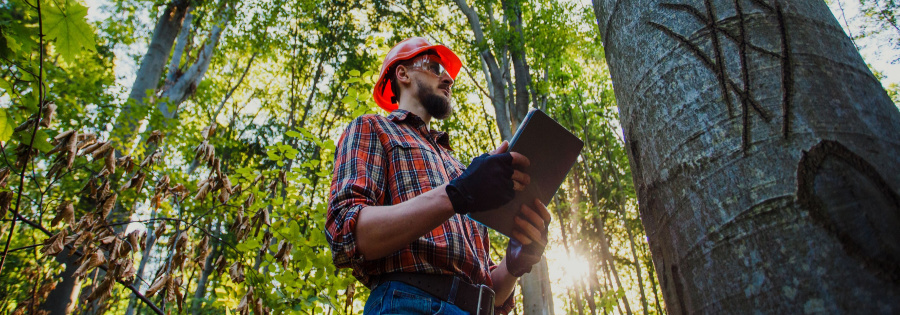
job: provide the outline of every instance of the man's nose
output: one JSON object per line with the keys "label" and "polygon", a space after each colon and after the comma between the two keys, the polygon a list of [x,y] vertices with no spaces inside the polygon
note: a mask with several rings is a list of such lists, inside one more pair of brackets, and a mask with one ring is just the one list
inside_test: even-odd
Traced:
{"label": "man's nose", "polygon": [[444,72],[442,76],[440,78],[441,82],[450,86],[452,86],[453,85],[455,81],[450,77],[449,73],[445,72]]}

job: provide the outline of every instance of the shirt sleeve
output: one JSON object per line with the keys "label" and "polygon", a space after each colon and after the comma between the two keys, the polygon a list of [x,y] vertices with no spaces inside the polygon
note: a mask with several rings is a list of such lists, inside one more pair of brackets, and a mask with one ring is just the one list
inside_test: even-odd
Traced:
{"label": "shirt sleeve", "polygon": [[358,249],[355,232],[360,210],[369,206],[383,203],[386,184],[383,164],[384,158],[384,149],[380,141],[372,119],[362,116],[352,121],[342,135],[336,148],[335,159],[326,222],[326,238],[331,247],[334,265],[338,268],[353,268],[359,270],[364,259]]}

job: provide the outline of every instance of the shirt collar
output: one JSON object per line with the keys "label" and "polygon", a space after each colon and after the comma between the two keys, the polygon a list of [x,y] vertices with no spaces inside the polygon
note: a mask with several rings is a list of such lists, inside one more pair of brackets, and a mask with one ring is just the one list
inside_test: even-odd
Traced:
{"label": "shirt collar", "polygon": [[[396,109],[386,117],[395,123],[400,124],[401,122],[405,122],[416,128],[424,127],[425,123],[421,118],[413,113],[403,109]],[[453,150],[449,142],[449,134],[446,132],[431,130],[429,132],[432,139],[439,145],[452,152]]]}

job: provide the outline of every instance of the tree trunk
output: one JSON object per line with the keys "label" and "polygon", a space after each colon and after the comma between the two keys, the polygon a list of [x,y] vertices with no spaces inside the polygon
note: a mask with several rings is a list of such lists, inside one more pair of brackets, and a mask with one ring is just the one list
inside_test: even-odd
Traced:
{"label": "tree trunk", "polygon": [[670,313],[749,313],[760,310],[771,313],[900,313],[900,162],[900,113],[869,70],[822,0],[681,1],[677,5],[659,1],[595,0],[597,18],[616,94],[642,218],[667,307]]}
{"label": "tree trunk", "polygon": [[213,238],[211,243],[212,250],[211,254],[207,256],[204,267],[198,280],[196,290],[191,305],[191,313],[195,315],[199,314],[202,308],[207,289],[209,275],[215,270],[215,259],[219,259],[221,245],[220,247],[218,243],[218,239]]}
{"label": "tree trunk", "polygon": [[67,314],[74,310],[79,292],[80,292],[79,281],[73,276],[78,267],[76,263],[78,256],[74,255],[70,255],[70,249],[65,249],[56,256],[58,262],[65,265],[65,270],[58,276],[62,279],[57,285],[55,289],[50,292],[40,309],[49,312],[49,314]]}
{"label": "tree trunk", "polygon": [[[512,135],[509,115],[505,99],[506,93],[502,74],[494,54],[486,47],[480,53],[481,58],[484,62],[487,70],[484,74],[491,93],[491,101],[495,109],[498,128],[502,138],[506,140],[511,139]],[[467,4],[465,0],[456,0],[458,6],[466,17],[472,28],[476,43],[487,45],[487,42],[484,36],[480,19],[474,9]]]}
{"label": "tree trunk", "polygon": [[130,145],[132,139],[137,135],[138,121],[141,117],[134,116],[135,108],[145,106],[144,101],[148,97],[147,91],[153,91],[157,89],[160,78],[168,60],[176,38],[179,32],[188,7],[191,2],[190,0],[174,0],[168,4],[159,18],[151,39],[147,52],[142,59],[130,93],[128,102],[124,105],[121,113],[116,120],[114,131],[121,151],[125,146]]}
{"label": "tree trunk", "polygon": [[549,280],[547,259],[543,256],[541,261],[533,267],[532,271],[524,275],[520,280],[520,284],[522,288],[523,303],[525,315],[542,315],[553,314],[552,297]]}

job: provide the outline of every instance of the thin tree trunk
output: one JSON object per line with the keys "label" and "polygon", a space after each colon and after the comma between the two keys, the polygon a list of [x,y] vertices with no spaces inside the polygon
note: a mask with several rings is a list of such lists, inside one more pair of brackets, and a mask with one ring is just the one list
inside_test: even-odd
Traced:
{"label": "thin tree trunk", "polygon": [[[599,224],[601,251],[601,255],[603,255],[608,269],[611,272],[617,288],[619,290],[626,291],[622,284],[613,260],[611,252],[609,248],[609,241],[603,228],[605,226],[601,223]],[[630,315],[633,314],[631,309],[626,295],[622,295],[622,299],[626,313]]]}
{"label": "thin tree trunk", "polygon": [[668,3],[661,1],[595,0],[595,10],[616,95],[643,222],[668,311],[672,313],[750,313],[762,306],[770,313],[877,313],[897,313],[900,309],[900,209],[900,113],[866,65],[824,3],[818,0],[699,0]]}
{"label": "thin tree trunk", "polygon": [[[492,94],[491,101],[494,107],[499,131],[502,139],[506,140],[511,139],[512,135],[510,120],[506,103],[506,96],[505,85],[502,78],[503,76],[497,63],[495,56],[488,48],[484,48],[480,53],[481,58],[486,64],[488,71],[484,73]],[[473,31],[475,37],[476,43],[486,43],[480,20],[477,13],[472,7],[469,7],[465,0],[456,0],[457,5],[466,17]]]}
{"label": "thin tree trunk", "polygon": [[212,238],[211,245],[213,248],[211,253],[206,258],[204,267],[199,278],[194,296],[191,305],[191,314],[197,315],[202,310],[203,302],[206,294],[209,276],[214,270],[215,268],[214,264],[215,260],[219,254],[221,246],[220,246],[217,238]]}
{"label": "thin tree trunk", "polygon": [[[159,236],[154,234],[155,228],[155,224],[164,224],[163,222],[151,223],[146,229],[147,237],[146,245],[142,254],[140,263],[136,273],[138,279],[144,279],[144,271],[146,266],[150,260],[153,247],[154,247]],[[137,302],[137,297],[132,294],[127,308],[125,314],[126,315],[133,315],[135,310],[135,306]],[[155,219],[158,212],[156,208],[154,208],[151,213],[151,219]],[[136,282],[138,290],[140,290],[144,283],[140,281]]]}
{"label": "thin tree trunk", "polygon": [[116,136],[120,140],[118,149],[122,150],[128,146],[137,134],[138,120],[143,118],[133,114],[135,107],[139,108],[145,106],[145,100],[148,96],[147,91],[155,91],[158,87],[159,80],[169,58],[175,39],[179,33],[184,18],[191,0],[173,0],[168,4],[159,17],[146,53],[142,59],[129,95],[129,99],[124,106],[116,121],[113,131]]}

